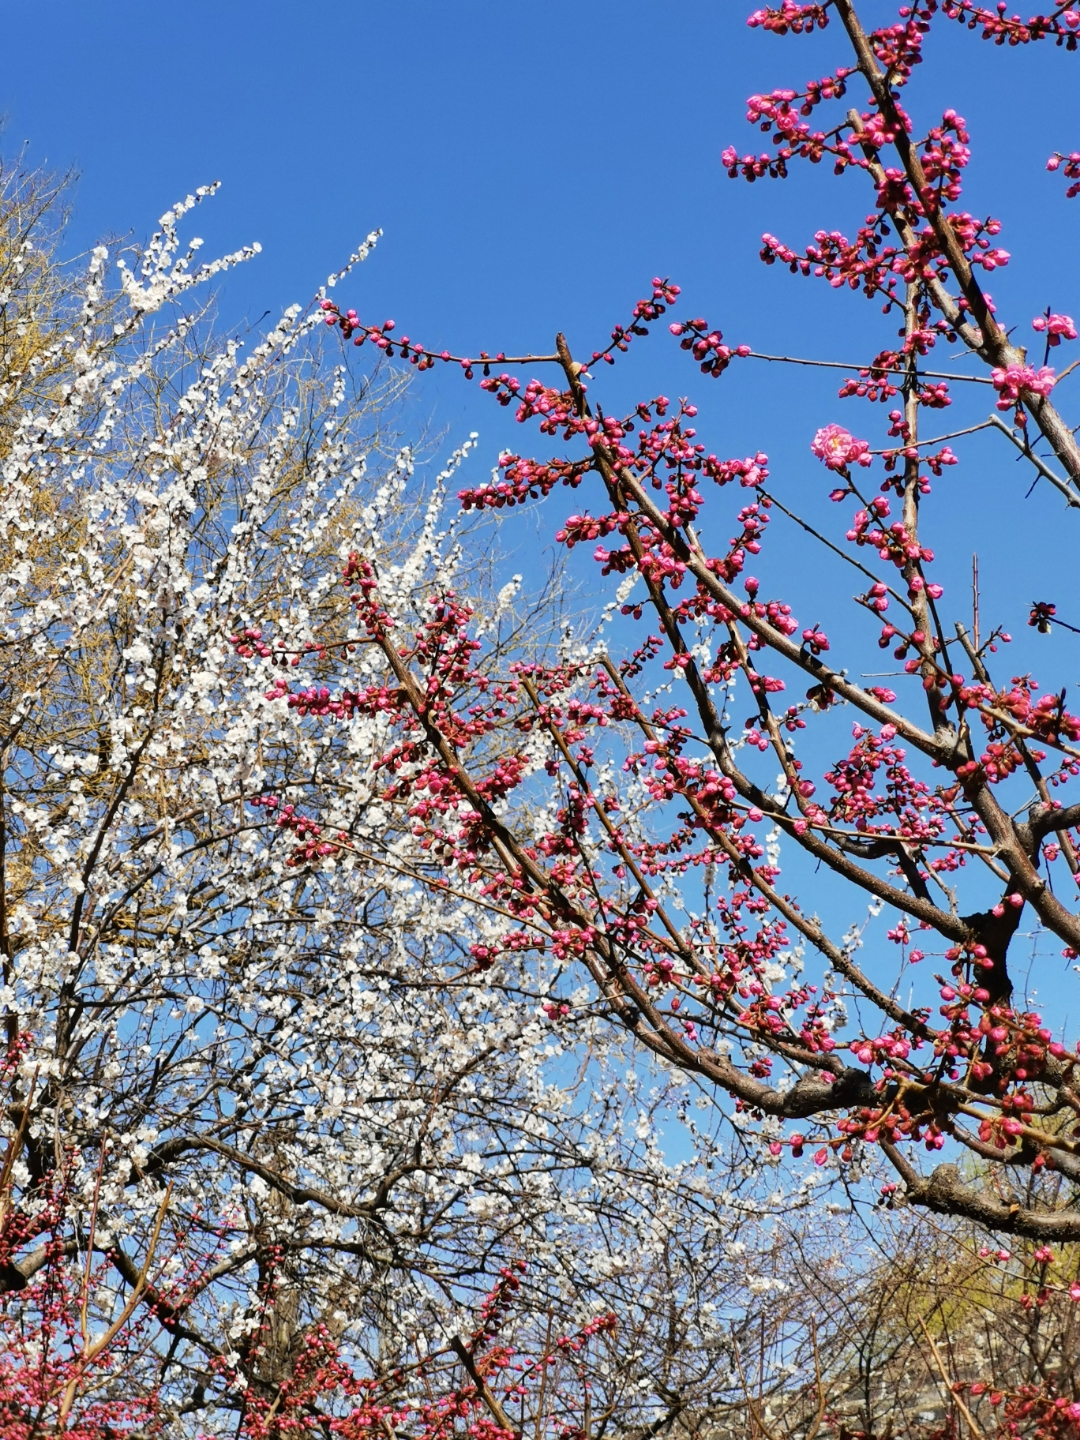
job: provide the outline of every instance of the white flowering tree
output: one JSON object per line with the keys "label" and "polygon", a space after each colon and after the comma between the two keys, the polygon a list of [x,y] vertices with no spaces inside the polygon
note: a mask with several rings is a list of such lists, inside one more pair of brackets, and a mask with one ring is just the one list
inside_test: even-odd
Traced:
{"label": "white flowering tree", "polygon": [[[650,1428],[718,1411],[738,1392],[728,1328],[789,1307],[766,1248],[739,1237],[791,1199],[753,1204],[754,1170],[690,1122],[688,1088],[642,1068],[597,1010],[566,1051],[549,1032],[550,978],[504,963],[493,985],[461,942],[472,923],[450,889],[422,885],[412,835],[371,762],[387,748],[388,722],[377,713],[333,729],[314,723],[326,692],[287,707],[272,677],[369,654],[336,580],[348,556],[361,550],[378,564],[386,596],[404,616],[427,614],[427,596],[461,582],[462,542],[441,516],[442,489],[470,446],[429,484],[386,432],[401,380],[385,370],[365,379],[321,360],[312,333],[322,311],[293,309],[253,348],[211,337],[196,289],[258,247],[200,266],[177,230],[204,190],[169,212],[142,253],[95,249],[74,279],[48,253],[51,193],[15,176],[4,191],[0,545],[8,559],[0,589],[0,828],[4,1126],[0,1166],[0,1270],[6,1354],[0,1360],[0,1414],[7,1434],[270,1433],[284,1422],[318,1428],[350,1415],[354,1433],[384,1432],[391,1409],[357,1410],[359,1377],[417,1374],[422,1396],[431,1356],[449,1356],[457,1404],[497,1402],[453,1347],[500,1266],[530,1263],[521,1322],[540,1352],[581,1325],[596,1357],[590,1403],[604,1426]],[[470,575],[492,658],[545,646],[545,614],[518,611],[514,592]],[[301,819],[301,800],[351,841],[346,854]],[[618,1314],[621,1340],[603,1349],[609,1312]],[[669,1121],[688,1139],[661,1144]]]}

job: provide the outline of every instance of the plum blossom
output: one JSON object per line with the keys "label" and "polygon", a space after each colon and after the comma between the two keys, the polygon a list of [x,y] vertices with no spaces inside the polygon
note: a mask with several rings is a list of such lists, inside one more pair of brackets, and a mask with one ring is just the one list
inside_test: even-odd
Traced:
{"label": "plum blossom", "polygon": [[1000,395],[996,403],[998,410],[1008,409],[1028,394],[1047,397],[1057,381],[1052,367],[1042,366],[1037,370],[1032,366],[1011,365],[1004,368],[995,368],[991,373],[991,382]]}
{"label": "plum blossom", "polygon": [[1075,323],[1070,316],[1056,313],[1051,313],[1047,315],[1039,315],[1032,320],[1032,328],[1039,333],[1046,332],[1048,344],[1052,346],[1058,345],[1062,339],[1073,340],[1077,339],[1077,331]]}
{"label": "plum blossom", "polygon": [[867,468],[873,461],[868,442],[853,436],[844,428],[834,423],[825,426],[817,431],[811,444],[812,453],[824,463],[829,470],[840,471],[853,462]]}

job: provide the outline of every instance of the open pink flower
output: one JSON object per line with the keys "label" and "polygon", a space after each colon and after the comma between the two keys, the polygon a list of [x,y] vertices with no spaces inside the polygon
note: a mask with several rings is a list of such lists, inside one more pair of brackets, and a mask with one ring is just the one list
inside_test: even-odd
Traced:
{"label": "open pink flower", "polygon": [[1038,369],[1013,364],[1005,368],[995,368],[991,373],[991,382],[999,394],[997,409],[1007,409],[1026,395],[1048,396],[1055,383],[1054,369],[1045,366]]}
{"label": "open pink flower", "polygon": [[817,431],[811,445],[812,453],[824,463],[829,470],[838,471],[853,463],[866,467],[873,463],[868,442],[854,437],[842,427],[836,424],[830,424]]}
{"label": "open pink flower", "polygon": [[1035,317],[1032,322],[1032,328],[1038,332],[1048,332],[1048,341],[1051,347],[1059,344],[1062,339],[1073,340],[1077,339],[1077,331],[1075,323],[1069,315],[1055,313]]}

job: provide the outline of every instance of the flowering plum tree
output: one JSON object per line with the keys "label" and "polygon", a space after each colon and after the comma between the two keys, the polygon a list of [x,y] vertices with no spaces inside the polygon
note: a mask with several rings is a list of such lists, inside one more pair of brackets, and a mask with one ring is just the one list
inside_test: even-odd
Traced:
{"label": "flowering plum tree", "polygon": [[[933,481],[958,461],[950,443],[974,429],[1002,433],[1073,509],[1080,505],[1080,449],[1055,400],[1061,375],[1048,362],[1077,328],[1053,308],[1034,322],[1046,353],[1036,364],[996,313],[982,280],[1010,258],[997,243],[1000,223],[959,210],[970,136],[954,109],[921,127],[910,113],[915,68],[937,30],[958,23],[1010,47],[1051,39],[1068,53],[1078,46],[1080,11],[1065,5],[1027,22],[957,0],[922,0],[867,30],[849,0],[784,4],[752,14],[750,24],[781,35],[828,29],[840,49],[833,72],[805,87],[751,96],[749,115],[775,142],[766,154],[723,154],[732,177],[782,177],[797,159],[829,162],[868,185],[874,208],[854,239],[823,230],[802,250],[765,235],[762,259],[863,293],[900,327],[899,337],[844,381],[840,395],[884,403],[886,437],[878,448],[837,423],[822,423],[812,443],[842,517],[832,538],[780,500],[764,453],[723,459],[697,438],[694,404],[659,396],[612,414],[596,401],[594,377],[661,319],[702,374],[716,377],[758,355],[702,318],[680,317],[678,286],[659,278],[604,348],[576,357],[561,335],[552,354],[452,356],[324,300],[326,323],[422,370],[447,362],[565,450],[550,460],[504,453],[493,481],[459,492],[465,512],[505,512],[567,489],[580,496],[555,537],[570,552],[586,544],[613,593],[600,628],[550,659],[520,654],[497,663],[469,600],[452,585],[435,589],[418,620],[376,557],[357,546],[339,576],[355,616],[346,644],[319,650],[317,685],[282,670],[265,693],[324,737],[377,719],[386,740],[358,762],[413,841],[393,862],[426,883],[455,926],[472,910],[471,962],[496,985],[533,955],[554,1037],[605,1017],[668,1065],[733,1098],[741,1130],[773,1158],[813,1148],[816,1164],[847,1177],[875,1151],[893,1168],[883,1193],[1039,1240],[1080,1237],[1077,1039],[1024,1001],[1011,963],[1027,917],[1072,961],[1080,957],[1080,919],[1074,902],[1080,810],[1069,789],[1080,770],[1080,719],[1068,702],[1069,676],[1002,673],[1009,635],[949,606],[928,536]],[[855,580],[855,610],[874,625],[868,653],[891,652],[900,665],[896,689],[854,678],[872,669],[861,633],[797,619],[781,578],[757,579],[778,513],[802,526],[815,571]],[[272,786],[259,801],[267,823],[293,836],[293,866],[338,863],[360,843],[346,825]],[[924,414],[946,410],[957,374],[934,356],[958,343],[980,362],[995,409],[976,424],[927,437]],[[862,927],[834,929],[818,876],[889,910],[888,938],[861,960]],[[993,1167],[996,1189],[965,1181],[955,1151]],[[1055,609],[1040,601],[1030,623],[1045,632]],[[262,637],[269,676],[281,637]],[[815,113],[837,103],[829,128],[812,129]],[[546,367],[547,378],[518,379],[517,366]]]}

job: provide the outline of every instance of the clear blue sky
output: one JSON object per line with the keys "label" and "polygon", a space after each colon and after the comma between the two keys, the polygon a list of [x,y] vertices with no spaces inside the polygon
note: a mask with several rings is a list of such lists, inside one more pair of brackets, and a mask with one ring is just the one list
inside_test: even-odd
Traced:
{"label": "clear blue sky", "polygon": [[[893,328],[863,299],[758,263],[761,232],[801,245],[818,227],[852,232],[872,202],[864,180],[798,164],[787,181],[729,182],[718,161],[725,143],[752,150],[765,140],[745,122],[745,95],[818,77],[847,57],[840,32],[782,39],[745,27],[750,1],[549,0],[534,6],[479,0],[190,0],[178,5],[131,0],[0,0],[5,59],[0,94],[8,155],[28,141],[27,161],[77,169],[72,248],[111,233],[145,238],[166,206],[198,185],[220,178],[221,194],[186,222],[213,254],[258,239],[264,253],[225,283],[219,309],[229,327],[307,298],[371,228],[386,231],[376,254],[339,293],[367,319],[396,318],[401,331],[454,351],[546,349],[560,327],[578,351],[597,347],[657,272],[681,282],[687,307],[758,350],[865,360],[893,338]],[[975,156],[962,203],[976,213],[1000,215],[1013,263],[991,285],[1004,315],[1023,329],[1047,303],[1080,318],[1080,199],[1065,202],[1063,182],[1043,169],[1050,149],[1080,149],[1080,59],[1043,44],[1019,52],[997,49],[954,25],[941,25],[907,102],[924,124],[951,104],[968,118]],[[601,380],[608,409],[653,393],[690,393],[702,403],[701,435],[722,454],[768,450],[781,493],[835,522],[807,442],[818,425],[835,418],[880,444],[882,414],[860,402],[836,401],[837,374],[747,364],[707,382],[680,355],[664,328]],[[1005,439],[991,434],[968,443],[962,464],[937,485],[930,524],[971,534],[956,550],[960,564],[978,547],[987,586],[1015,596],[1015,614],[994,615],[1019,630],[1030,598],[1050,598],[1080,617],[1076,595],[1041,595],[1055,554],[1069,561],[1072,529],[1049,494],[1018,502],[1025,484]],[[455,374],[436,372],[417,387],[418,420],[432,418],[455,442],[475,427],[483,434],[478,474],[504,446],[526,441],[511,419]],[[968,385],[942,417],[944,430],[986,416],[985,391]],[[881,24],[896,7],[863,0],[864,20]],[[777,558],[790,558],[777,526]]]}
{"label": "clear blue sky", "polygon": [[[171,5],[137,0],[0,0],[5,59],[0,95],[9,156],[28,140],[27,161],[79,169],[72,246],[112,233],[144,238],[167,205],[201,183],[220,178],[223,192],[193,220],[210,254],[258,239],[264,254],[225,285],[220,305],[228,326],[307,298],[372,227],[386,231],[378,251],[341,294],[369,320],[393,316],[414,339],[464,352],[547,348],[559,327],[580,351],[598,346],[657,272],[683,284],[687,313],[707,315],[732,340],[760,349],[864,361],[892,339],[893,329],[865,300],[761,266],[756,257],[762,230],[800,245],[819,227],[852,232],[872,202],[863,181],[797,165],[788,182],[731,183],[718,164],[725,143],[750,150],[763,140],[745,123],[745,95],[818,77],[847,57],[838,32],[783,40],[745,28],[750,0],[547,0],[542,6],[462,0],[198,0]],[[1000,215],[1014,263],[991,284],[1004,315],[1024,328],[1047,303],[1080,317],[1080,200],[1065,203],[1063,182],[1043,169],[1051,149],[1080,149],[1080,60],[1044,44],[1019,53],[995,49],[955,26],[944,26],[908,102],[923,123],[951,104],[968,118],[975,152],[963,204],[976,213]],[[1042,641],[1023,626],[1029,601],[1046,597],[1080,622],[1075,572],[1076,523],[1042,487],[1027,503],[1019,498],[1028,483],[1002,436],[979,436],[963,450],[964,463],[938,483],[927,525],[939,550],[948,531],[961,536],[945,581],[958,598],[976,547],[991,600],[983,617],[1017,631],[1016,669],[1040,668],[1066,637]],[[661,332],[604,381],[609,407],[660,391],[702,398],[702,437],[720,453],[770,452],[778,493],[833,524],[823,472],[807,451],[815,427],[834,418],[881,444],[881,412],[835,398],[837,375],[745,365],[719,382],[703,380]],[[506,416],[454,374],[418,386],[420,411],[458,440],[473,427],[483,432],[477,479],[503,446],[524,440]],[[820,573],[799,568],[805,553],[779,525],[770,551],[801,616],[830,625],[836,608],[822,595]],[[959,389],[941,429],[986,416],[987,395]],[[864,19],[880,24],[895,8],[864,0]],[[1080,376],[1061,404],[1080,421]],[[574,507],[557,498],[550,522]]]}
{"label": "clear blue sky", "polygon": [[[863,354],[858,332],[844,329],[873,308],[756,263],[757,239],[766,228],[795,243],[819,226],[851,229],[869,205],[865,188],[804,167],[785,183],[730,183],[717,162],[724,143],[752,149],[758,137],[744,119],[746,94],[822,74],[843,52],[838,33],[782,40],[745,28],[750,1],[549,0],[534,6],[477,0],[186,0],[180,5],[127,0],[0,0],[6,63],[0,88],[8,154],[29,140],[29,157],[80,170],[74,236],[82,242],[109,232],[144,236],[167,204],[202,182],[222,179],[222,194],[196,218],[210,251],[258,239],[264,255],[225,291],[225,315],[258,315],[304,298],[370,228],[384,227],[384,244],[349,294],[363,314],[391,314],[412,334],[463,350],[546,346],[558,326],[583,348],[604,337],[654,273],[669,273],[683,284],[688,305],[757,347]],[[1047,301],[1068,309],[1068,297],[1046,291],[1047,237],[1080,228],[1080,201],[1065,207],[1061,182],[1042,171],[1050,147],[1080,147],[1080,60],[1040,45],[1028,53],[1004,53],[951,26],[913,96],[917,111],[951,103],[970,119],[977,154],[966,203],[1002,214],[1017,265],[993,287],[1025,323]],[[676,390],[670,351],[656,344],[658,370]],[[746,412],[745,443],[760,442],[762,414]],[[895,7],[863,0],[867,19],[883,20]]]}

